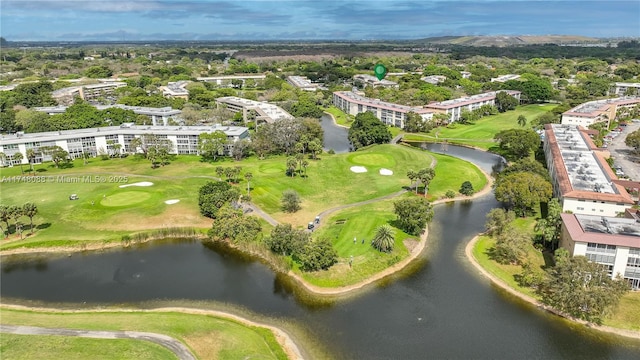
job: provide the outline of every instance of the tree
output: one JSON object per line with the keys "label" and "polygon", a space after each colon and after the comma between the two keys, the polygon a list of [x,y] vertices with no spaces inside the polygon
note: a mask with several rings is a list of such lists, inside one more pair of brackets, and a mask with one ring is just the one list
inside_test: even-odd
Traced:
{"label": "tree", "polygon": [[550,244],[552,249],[558,244],[560,237],[562,221],[561,217],[562,207],[557,198],[552,198],[547,205],[547,216],[543,219],[538,220],[535,226],[535,230],[540,232],[544,242]]}
{"label": "tree", "polygon": [[0,152],[0,166],[6,166],[7,157],[5,153],[4,152]]}
{"label": "tree", "polygon": [[394,212],[396,215],[396,221],[400,229],[409,234],[416,236],[422,233],[428,223],[433,217],[434,212],[432,206],[425,198],[419,197],[411,197],[411,198],[399,200],[394,202]]}
{"label": "tree", "polygon": [[15,161],[19,163],[20,165],[21,173],[24,174],[23,169],[22,162],[24,157],[22,153],[20,152],[16,152],[13,156],[13,161]]}
{"label": "tree", "polygon": [[406,119],[404,123],[404,131],[415,133],[427,131],[427,124],[420,115],[412,111],[406,113]]}
{"label": "tree", "polygon": [[9,221],[11,218],[10,208],[9,207],[4,205],[0,205],[0,221],[5,222],[6,226],[6,232],[5,237],[8,237],[9,233]]}
{"label": "tree", "polygon": [[373,113],[367,111],[356,115],[355,119],[348,131],[348,137],[355,150],[356,149],[373,144],[379,144],[388,143],[392,138],[391,134],[384,123],[375,117]]}
{"label": "tree", "polygon": [[250,182],[253,177],[253,176],[251,172],[246,172],[244,175],[245,178],[247,182],[247,195],[250,196],[250,188],[251,190]]}
{"label": "tree", "polygon": [[222,131],[218,130],[211,133],[201,133],[198,138],[198,150],[201,156],[206,159],[211,159],[216,162],[217,157],[224,154],[224,147],[227,143],[227,135]]}
{"label": "tree", "polygon": [[299,257],[300,266],[303,271],[311,271],[326,270],[338,261],[338,255],[331,242],[331,241],[325,238],[320,238],[312,241],[309,241],[305,244]]}
{"label": "tree", "polygon": [[317,154],[322,152],[322,143],[317,139],[315,139],[310,141],[307,145],[308,151],[311,153],[312,159],[316,160],[317,158]]}
{"label": "tree", "polygon": [[33,218],[38,212],[37,206],[33,203],[28,202],[23,205],[22,209],[22,213],[25,216],[29,217],[30,221],[30,228],[32,235],[33,233]]}
{"label": "tree", "polygon": [[625,139],[625,144],[630,147],[633,148],[635,153],[640,154],[640,129],[639,129],[627,135]]}
{"label": "tree", "polygon": [[530,237],[525,233],[521,232],[513,227],[507,226],[503,232],[496,236],[496,241],[495,245],[491,251],[491,254],[496,261],[502,264],[521,264],[526,255],[526,248],[530,243]]}
{"label": "tree", "polygon": [[256,240],[260,235],[262,228],[258,218],[251,216],[244,216],[242,210],[235,208],[228,203],[218,210],[216,219],[213,222],[212,227],[208,233],[209,238],[215,241],[229,241],[235,243],[247,243]]}
{"label": "tree", "polygon": [[515,214],[511,211],[507,211],[501,208],[494,208],[486,215],[487,221],[485,224],[486,233],[491,236],[499,236],[506,231],[506,229],[510,227],[512,222],[515,218]]}
{"label": "tree", "polygon": [[510,95],[503,91],[501,91],[496,94],[495,102],[498,110],[500,113],[515,109],[519,102],[516,98]]}
{"label": "tree", "polygon": [[433,168],[425,168],[420,170],[417,174],[417,178],[423,185],[424,186],[423,191],[425,196],[426,196],[428,188],[429,185],[431,181],[435,176],[435,172]]}
{"label": "tree", "polygon": [[390,252],[393,250],[395,242],[395,234],[393,229],[390,225],[384,224],[376,228],[376,232],[373,238],[372,245],[373,247],[382,252]]}
{"label": "tree", "polygon": [[527,120],[525,116],[521,114],[521,115],[518,116],[517,121],[518,125],[522,126],[520,127],[525,127],[527,124]]}
{"label": "tree", "polygon": [[241,160],[245,157],[250,155],[252,147],[250,141],[246,139],[240,139],[240,140],[233,142],[231,152],[232,157],[237,161]]}
{"label": "tree", "polygon": [[[20,217],[22,217],[22,208],[18,206],[14,205],[10,206],[9,205],[8,211],[10,219],[13,219],[16,226],[16,231],[17,229],[17,224]],[[8,224],[7,222],[7,226],[8,228]]]}
{"label": "tree", "polygon": [[532,151],[540,147],[541,141],[540,137],[533,129],[510,129],[506,130],[503,130],[497,133],[494,138],[499,144],[500,149],[505,151],[507,156],[518,159],[526,157],[530,155]]}
{"label": "tree", "polygon": [[224,181],[209,181],[199,189],[199,206],[201,214],[204,216],[215,219],[220,208],[221,208],[226,204],[230,203],[239,199],[240,193],[237,189],[233,187]]}
{"label": "tree", "polygon": [[219,179],[220,178],[222,181],[222,176],[223,176],[225,172],[225,168],[221,166],[217,166],[215,169],[215,171]]}
{"label": "tree", "polygon": [[95,65],[97,66],[92,66],[85,70],[85,76],[91,78],[107,78],[112,76],[113,74],[112,70],[107,67],[103,65]]}
{"label": "tree", "polygon": [[537,205],[541,202],[546,202],[552,197],[552,188],[551,183],[539,175],[533,173],[523,172],[518,173],[511,173],[503,176],[499,176],[495,183],[494,193],[497,200],[505,204],[508,208],[512,208],[523,217]]}
{"label": "tree", "polygon": [[619,277],[615,281],[611,279],[605,266],[597,263],[588,261],[584,256],[574,256],[558,263],[549,271],[548,276],[542,284],[539,291],[544,303],[572,316],[597,324],[601,324],[603,320],[616,306],[621,298],[629,289],[628,283]]}
{"label": "tree", "polygon": [[30,166],[30,170],[33,174],[34,173],[34,169],[33,164],[35,161],[36,155],[36,151],[32,148],[30,148],[26,150],[26,155]]}
{"label": "tree", "polygon": [[281,202],[283,211],[292,213],[297,211],[301,209],[300,205],[301,201],[299,194],[294,190],[289,189],[283,192]]}
{"label": "tree", "polygon": [[291,224],[278,224],[272,231],[270,235],[265,242],[272,252],[283,255],[283,256],[292,255],[296,257],[303,252],[304,246],[310,241],[310,234],[304,231],[295,229],[292,228]]}
{"label": "tree", "polygon": [[414,187],[415,185],[415,192],[417,195],[418,187],[416,183],[414,186],[414,184],[418,178],[418,174],[416,171],[412,170],[408,170],[407,175],[407,176],[411,182],[411,185],[409,186]]}
{"label": "tree", "polygon": [[466,181],[462,183],[460,188],[459,191],[462,194],[468,196],[472,196],[475,191],[471,182],[470,181]]}
{"label": "tree", "polygon": [[295,170],[297,166],[298,162],[295,157],[288,157],[286,163],[286,173],[292,177],[294,177],[295,173]]}

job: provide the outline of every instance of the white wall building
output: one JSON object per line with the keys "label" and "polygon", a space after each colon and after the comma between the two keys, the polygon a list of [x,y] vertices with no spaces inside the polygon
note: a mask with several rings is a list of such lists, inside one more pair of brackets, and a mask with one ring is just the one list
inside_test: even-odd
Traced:
{"label": "white wall building", "polygon": [[619,98],[591,101],[581,104],[563,113],[561,123],[563,124],[581,126],[585,128],[594,123],[601,122],[607,122],[607,127],[610,121],[615,119],[618,110],[622,108],[630,108],[640,104],[640,97],[621,97]]}
{"label": "white wall building", "polygon": [[491,78],[490,82],[498,82],[503,83],[510,80],[515,80],[520,78],[520,75],[516,74],[505,74],[507,75],[502,75],[495,78]]}
{"label": "white wall building", "polygon": [[257,84],[265,82],[266,75],[262,74],[252,74],[250,75],[228,75],[224,76],[202,77],[198,77],[197,80],[200,81],[214,83],[219,86],[224,87],[233,87],[234,82],[241,82],[243,87],[246,85],[247,80],[251,80]]}
{"label": "white wall building", "polygon": [[560,246],[568,250],[572,256],[585,256],[591,261],[604,265],[608,270],[611,277],[620,276],[628,281],[634,290],[640,290],[640,223],[638,219],[631,218],[606,217],[590,215],[561,213],[562,223]]}
{"label": "white wall building", "polygon": [[635,96],[640,96],[640,83],[636,83],[616,82],[609,91],[610,96],[611,95],[624,96],[628,95]]}
{"label": "white wall building", "polygon": [[552,182],[554,194],[560,201],[563,211],[570,211],[576,214],[582,214],[613,217],[634,205],[633,199],[623,187],[612,181],[618,179],[606,162],[603,155],[593,143],[587,134],[576,126],[553,124],[545,125],[544,150],[548,169]]}
{"label": "white wall building", "polygon": [[296,76],[292,75],[286,77],[287,82],[293,86],[300,89],[307,91],[317,91],[319,88],[319,84],[315,83],[312,83],[310,79],[309,79],[305,76]]}
{"label": "white wall building", "polygon": [[368,111],[372,113],[385,124],[398,127],[403,128],[406,120],[406,114],[411,111],[419,114],[423,120],[428,120],[432,118],[434,112],[422,107],[413,107],[386,102],[361,96],[350,91],[338,91],[333,93],[333,104],[344,112],[351,115],[356,115]]}
{"label": "white wall building", "polygon": [[276,105],[264,102],[256,101],[238,97],[230,96],[228,97],[220,97],[215,100],[219,107],[224,106],[233,113],[242,112],[244,121],[248,121],[248,116],[251,111],[255,112],[256,117],[255,122],[263,122],[272,123],[281,119],[290,119],[294,118],[293,116],[280,107]]}
{"label": "white wall building", "polygon": [[371,75],[365,74],[358,74],[353,76],[354,84],[358,82],[362,83],[364,87],[370,86],[374,87],[378,87],[393,88],[398,89],[399,87],[398,83],[388,80],[384,79],[380,80],[376,77]]}
{"label": "white wall building", "polygon": [[513,90],[503,90],[499,91],[493,91],[475,95],[439,102],[429,104],[424,107],[434,110],[436,112],[449,114],[450,118],[450,122],[458,121],[463,110],[472,111],[484,105],[495,105],[495,100],[497,93],[504,92],[520,101],[521,92]]}
{"label": "white wall building", "polygon": [[[180,119],[181,110],[175,109],[168,107],[157,108],[136,106],[131,106],[119,104],[113,105],[93,105],[99,110],[103,110],[114,107],[126,110],[130,110],[139,115],[145,115],[149,117],[153,126],[164,125],[164,126],[168,125],[170,119],[176,120]],[[44,112],[50,115],[59,114],[63,113],[67,110],[68,106],[56,106],[52,107],[38,107],[34,108],[35,111]]]}
{"label": "white wall building", "polygon": [[35,163],[50,161],[51,157],[43,154],[39,149],[43,147],[59,146],[69,153],[70,159],[80,158],[85,153],[93,157],[115,151],[113,144],[121,144],[120,153],[136,152],[136,149],[131,149],[130,144],[133,139],[149,134],[171,141],[173,146],[170,152],[174,154],[198,154],[198,135],[222,130],[227,136],[228,144],[225,149],[229,154],[234,142],[249,137],[249,128],[234,126],[140,126],[128,124],[118,126],[50,132],[4,135],[0,139],[0,151],[6,155],[6,165],[15,165],[19,164],[14,158],[15,153],[21,152],[23,156],[22,164],[28,164],[27,149],[34,149],[36,153]]}

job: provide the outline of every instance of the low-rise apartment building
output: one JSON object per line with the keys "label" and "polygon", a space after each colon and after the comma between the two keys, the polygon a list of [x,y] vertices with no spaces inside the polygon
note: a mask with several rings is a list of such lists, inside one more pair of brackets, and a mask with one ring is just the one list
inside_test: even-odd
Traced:
{"label": "low-rise apartment building", "polygon": [[225,146],[225,152],[229,154],[235,142],[249,137],[248,128],[236,126],[139,126],[128,124],[118,126],[36,133],[4,135],[0,138],[0,152],[5,153],[4,165],[10,166],[20,164],[14,157],[17,152],[23,155],[22,163],[28,165],[27,150],[34,149],[36,153],[35,164],[51,160],[51,156],[43,153],[39,148],[58,146],[67,151],[72,159],[79,158],[86,154],[92,157],[104,154],[108,154],[116,151],[115,144],[119,144],[121,153],[137,152],[129,146],[132,140],[146,135],[154,135],[158,138],[168,140],[172,143],[171,154],[198,154],[198,138],[200,134],[221,131],[227,135],[228,145]]}
{"label": "low-rise apartment building", "polygon": [[640,83],[635,83],[617,82],[610,88],[609,93],[610,95],[625,96],[640,96]]}
{"label": "low-rise apartment building", "polygon": [[164,97],[173,98],[181,98],[187,100],[189,96],[189,92],[185,87],[192,81],[183,80],[181,81],[173,82],[169,82],[166,86],[162,86],[159,88],[162,92]]}
{"label": "low-rise apartment building", "polygon": [[252,81],[255,85],[262,84],[266,78],[266,75],[262,74],[248,74],[246,75],[227,75],[223,76],[203,77],[198,77],[197,80],[200,81],[214,83],[218,86],[223,87],[237,87],[234,85],[238,83],[242,85],[242,87],[246,86],[247,81]]}
{"label": "low-rise apartment building", "polygon": [[356,115],[368,111],[372,113],[385,124],[397,127],[403,128],[406,120],[406,114],[409,112],[414,112],[420,115],[424,121],[432,118],[434,112],[422,107],[413,107],[391,103],[365,97],[350,91],[338,91],[333,93],[333,104],[344,112],[351,115]]}
{"label": "low-rise apartment building", "polygon": [[261,122],[273,123],[274,122],[281,119],[291,119],[294,117],[279,106],[273,104],[232,96],[227,97],[222,97],[215,99],[218,107],[224,106],[229,110],[234,113],[242,112],[244,122],[249,121],[250,114],[254,113],[256,123]]}
{"label": "low-rise apartment building", "polygon": [[[179,120],[180,118],[181,110],[175,109],[168,107],[157,108],[137,106],[131,106],[119,104],[113,105],[93,105],[99,110],[103,110],[114,107],[126,110],[130,110],[139,115],[143,115],[148,116],[153,126],[163,125],[165,126],[169,125],[170,120]],[[68,106],[55,106],[51,107],[38,107],[34,108],[35,111],[44,112],[50,115],[59,114],[63,113],[67,110]]]}
{"label": "low-rise apartment building", "polygon": [[521,92],[513,90],[503,90],[499,91],[493,91],[475,95],[449,100],[425,105],[425,108],[433,110],[434,112],[445,113],[450,116],[450,123],[459,120],[462,112],[466,110],[468,111],[472,111],[484,105],[495,105],[495,100],[497,93],[504,92],[520,101]]}
{"label": "low-rise apartment building", "polygon": [[611,120],[614,120],[618,111],[624,108],[631,108],[640,104],[640,97],[629,96],[617,98],[592,101],[581,104],[563,113],[561,123],[568,125],[575,125],[585,127],[598,122],[606,122],[608,127]]}
{"label": "low-rise apartment building", "polygon": [[560,242],[560,247],[567,249],[572,256],[585,256],[591,261],[601,264],[607,268],[612,279],[619,276],[627,280],[634,290],[640,290],[640,220],[633,218],[605,217],[594,215],[575,214],[561,213],[562,223]]}
{"label": "low-rise apartment building", "polygon": [[374,87],[378,87],[393,88],[398,89],[399,87],[398,83],[388,80],[384,79],[380,80],[376,77],[371,75],[365,74],[358,74],[353,76],[354,84],[359,82],[365,87],[369,86]]}
{"label": "low-rise apartment building", "polygon": [[553,187],[554,196],[560,200],[563,211],[570,211],[576,214],[582,214],[613,217],[624,212],[635,203],[624,187],[613,182],[617,178],[605,160],[605,154],[595,146],[585,130],[576,126],[553,124],[547,124],[545,128],[544,149],[547,165]]}
{"label": "low-rise apartment building", "polygon": [[305,76],[296,76],[292,75],[286,77],[286,81],[293,86],[302,90],[309,91],[317,91],[319,88],[319,84],[316,83],[312,83],[310,79],[309,79]]}
{"label": "low-rise apartment building", "polygon": [[52,97],[60,104],[72,104],[76,96],[81,98],[81,99],[91,103],[95,102],[102,98],[108,98],[114,96],[115,90],[118,88],[127,86],[126,82],[114,81],[106,81],[96,84],[74,86],[60,89],[52,92]]}
{"label": "low-rise apartment building", "polygon": [[517,74],[505,74],[507,75],[502,75],[495,78],[491,78],[490,82],[498,82],[503,83],[510,80],[515,80],[520,78],[521,76]]}

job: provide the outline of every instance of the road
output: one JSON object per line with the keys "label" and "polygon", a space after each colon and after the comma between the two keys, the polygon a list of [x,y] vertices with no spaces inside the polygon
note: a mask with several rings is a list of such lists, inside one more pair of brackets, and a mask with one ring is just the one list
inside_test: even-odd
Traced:
{"label": "road", "polygon": [[68,336],[75,336],[87,338],[106,339],[129,339],[147,341],[160,345],[170,350],[181,360],[196,360],[196,358],[184,344],[171,337],[165,335],[153,333],[129,331],[100,331],[78,330],[55,328],[46,328],[26,326],[20,326],[6,325],[2,324],[0,327],[0,333],[7,333],[23,335],[45,335]]}
{"label": "road", "polygon": [[608,146],[609,151],[614,159],[614,164],[621,167],[627,177],[628,176],[631,180],[640,181],[640,156],[633,154],[632,149],[625,144],[625,139],[627,135],[639,129],[640,129],[640,123],[636,122],[631,122],[626,127],[622,127],[623,131],[616,137],[612,141]]}

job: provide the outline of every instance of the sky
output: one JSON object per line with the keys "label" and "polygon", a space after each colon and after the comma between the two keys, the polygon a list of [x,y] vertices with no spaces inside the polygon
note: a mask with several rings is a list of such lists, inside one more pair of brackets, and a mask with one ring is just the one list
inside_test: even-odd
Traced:
{"label": "sky", "polygon": [[0,0],[0,36],[10,41],[97,41],[199,40],[348,40],[417,39],[436,36],[475,35],[579,35],[591,37],[640,37],[640,0],[622,1],[563,0],[549,1],[527,0],[491,1],[487,0],[465,1],[447,0],[425,1],[381,0],[281,0],[250,0],[246,1],[190,0]]}

